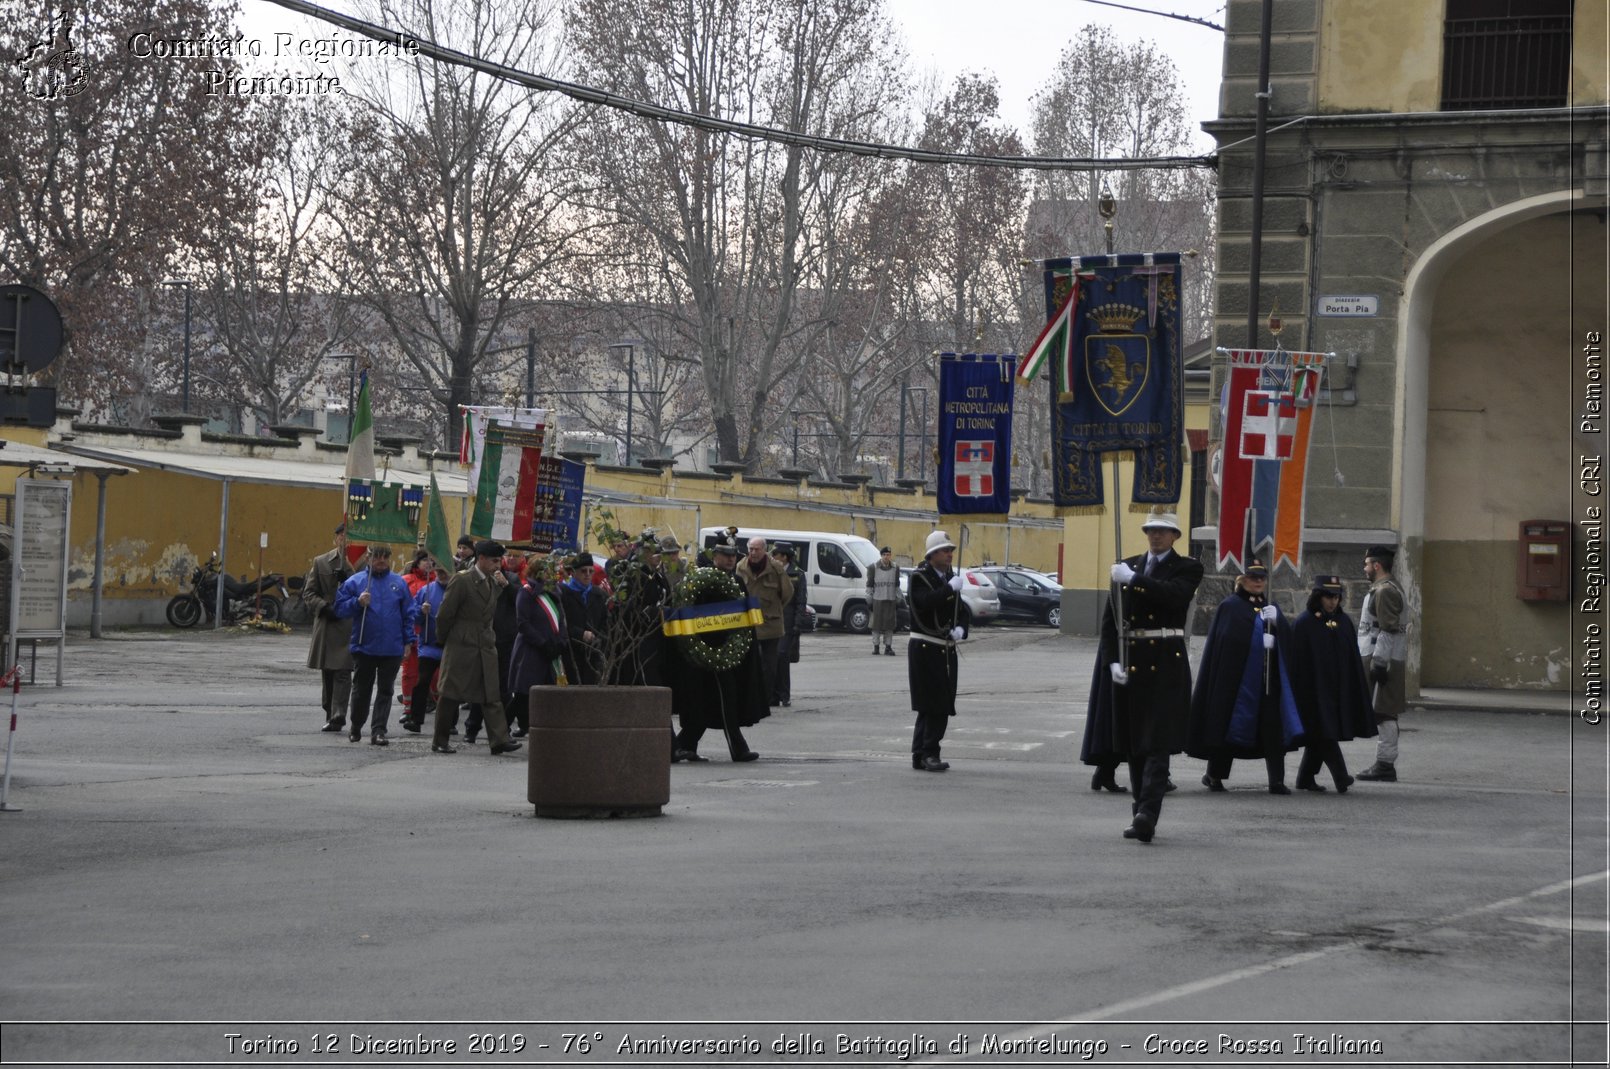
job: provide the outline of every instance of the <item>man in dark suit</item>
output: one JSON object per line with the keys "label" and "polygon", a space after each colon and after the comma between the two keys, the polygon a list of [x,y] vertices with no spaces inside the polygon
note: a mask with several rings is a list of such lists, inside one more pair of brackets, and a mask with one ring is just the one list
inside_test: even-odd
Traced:
{"label": "man in dark suit", "polygon": [[[1185,639],[1188,611],[1204,573],[1199,561],[1177,554],[1172,547],[1182,533],[1176,514],[1156,508],[1141,527],[1148,540],[1148,551],[1111,566],[1114,594],[1104,614],[1093,689],[1092,713],[1087,732],[1108,732],[1110,751],[1124,756],[1128,765],[1134,820],[1123,836],[1146,843],[1153,839],[1168,781],[1170,756],[1185,749],[1191,697],[1191,679]],[[1126,625],[1121,641],[1116,622],[1115,603]]]}

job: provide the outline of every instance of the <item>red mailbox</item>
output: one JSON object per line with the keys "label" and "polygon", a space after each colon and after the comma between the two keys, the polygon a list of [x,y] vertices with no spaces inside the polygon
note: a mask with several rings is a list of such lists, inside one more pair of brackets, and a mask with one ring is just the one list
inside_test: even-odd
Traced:
{"label": "red mailbox", "polygon": [[1570,544],[1571,526],[1566,521],[1528,520],[1520,524],[1517,566],[1517,598],[1531,601],[1567,601],[1569,597]]}

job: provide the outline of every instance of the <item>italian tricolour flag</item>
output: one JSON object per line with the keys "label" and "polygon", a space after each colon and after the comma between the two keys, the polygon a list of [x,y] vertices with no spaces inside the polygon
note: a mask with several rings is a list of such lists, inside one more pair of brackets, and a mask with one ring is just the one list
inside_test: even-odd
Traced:
{"label": "italian tricolour flag", "polygon": [[480,456],[475,505],[469,530],[475,536],[519,544],[531,541],[535,498],[540,472],[540,461],[545,435],[545,410],[520,410],[509,418],[489,420]]}

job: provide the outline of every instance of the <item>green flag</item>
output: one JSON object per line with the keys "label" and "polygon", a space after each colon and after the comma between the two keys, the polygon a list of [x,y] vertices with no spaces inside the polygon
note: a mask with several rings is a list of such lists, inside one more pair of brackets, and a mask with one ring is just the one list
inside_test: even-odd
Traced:
{"label": "green flag", "polygon": [[374,481],[376,476],[375,461],[375,439],[371,409],[371,398],[367,370],[361,374],[361,383],[350,424],[346,462],[346,479],[349,484],[356,480]]}
{"label": "green flag", "polygon": [[454,545],[434,471],[431,476],[426,548],[440,568],[450,569],[454,551]]}

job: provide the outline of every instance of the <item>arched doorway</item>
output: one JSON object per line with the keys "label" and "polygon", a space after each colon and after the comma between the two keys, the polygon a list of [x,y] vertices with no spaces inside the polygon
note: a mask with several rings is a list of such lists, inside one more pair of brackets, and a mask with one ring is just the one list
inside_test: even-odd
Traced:
{"label": "arched doorway", "polygon": [[1419,604],[1418,677],[1422,686],[1563,688],[1568,685],[1569,609],[1565,602],[1530,602],[1517,599],[1515,581],[1519,521],[1544,517],[1569,522],[1575,445],[1570,385],[1580,337],[1590,325],[1604,323],[1604,220],[1595,212],[1574,210],[1576,198],[1567,192],[1509,205],[1469,222],[1426,251],[1409,275],[1400,332],[1402,418],[1400,518],[1410,571],[1411,598]]}

